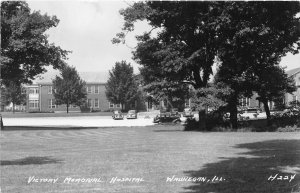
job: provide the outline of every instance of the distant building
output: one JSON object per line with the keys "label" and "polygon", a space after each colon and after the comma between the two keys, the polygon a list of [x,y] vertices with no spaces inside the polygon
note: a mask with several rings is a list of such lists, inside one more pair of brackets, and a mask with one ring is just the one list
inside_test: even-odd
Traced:
{"label": "distant building", "polygon": [[[283,103],[284,101],[285,106],[289,106],[290,102],[294,102],[299,104],[300,106],[300,68],[296,68],[286,72],[286,73],[288,76],[293,78],[297,87],[297,90],[291,94],[287,93],[285,95],[283,98]],[[263,104],[257,100],[255,99],[259,96],[255,93],[254,94],[251,98],[243,98],[239,99],[239,101],[240,107],[244,107],[249,108],[258,107],[262,109],[264,108]],[[270,110],[274,109],[275,108],[275,104],[272,100],[268,102]]]}
{"label": "distant building", "polygon": [[[53,88],[52,81],[58,73],[46,73],[43,77],[34,81],[34,84],[30,85],[26,85],[27,95],[27,108],[26,108],[28,112],[55,112],[66,111],[66,105],[56,105],[55,100],[53,93]],[[84,110],[93,111],[111,111],[115,109],[120,109],[122,105],[110,103],[107,99],[105,93],[105,83],[107,79],[107,75],[103,73],[87,72],[79,72],[80,77],[86,82],[86,86],[87,98],[86,104],[88,108]],[[80,112],[81,110],[79,106],[75,106],[71,105],[69,108],[69,112]]]}
{"label": "distant building", "polygon": [[293,78],[295,82],[297,89],[296,91],[291,94],[285,94],[284,101],[287,106],[288,104],[289,106],[290,102],[294,101],[300,105],[299,100],[300,102],[300,68],[297,68],[290,70],[286,72],[288,76]]}

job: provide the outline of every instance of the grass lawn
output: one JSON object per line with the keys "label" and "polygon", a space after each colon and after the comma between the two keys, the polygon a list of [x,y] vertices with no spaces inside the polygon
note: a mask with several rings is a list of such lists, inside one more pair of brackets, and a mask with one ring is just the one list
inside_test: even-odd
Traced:
{"label": "grass lawn", "polygon": [[[182,132],[182,126],[159,125],[161,126],[135,127],[68,129],[60,129],[49,128],[30,130],[11,130],[1,131],[1,192],[26,193],[68,192],[73,193],[101,192],[140,193],[205,193],[209,192],[220,193],[244,193],[248,192],[259,193],[288,193],[300,191],[300,138],[299,133],[289,133],[211,132]],[[280,180],[268,181],[269,176],[287,176],[296,175],[292,181]],[[71,182],[67,183],[66,179],[82,179],[86,180],[89,178],[101,179],[97,182]],[[39,181],[41,178],[58,179],[55,183]],[[110,183],[114,177],[123,178],[128,178],[125,182],[117,181]],[[175,181],[184,177],[190,177],[196,181]],[[129,179],[138,178],[144,181],[128,182]],[[27,182],[34,177],[39,182]]]}

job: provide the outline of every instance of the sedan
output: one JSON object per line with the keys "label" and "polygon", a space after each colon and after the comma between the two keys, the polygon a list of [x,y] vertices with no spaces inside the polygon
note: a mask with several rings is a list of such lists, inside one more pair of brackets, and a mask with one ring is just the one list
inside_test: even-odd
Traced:
{"label": "sedan", "polygon": [[167,113],[161,113],[154,118],[153,122],[156,123],[167,123],[165,122],[174,123],[179,123],[180,121],[180,115],[178,114],[173,114],[169,112],[165,112]]}
{"label": "sedan", "polygon": [[122,120],[124,117],[121,111],[114,111],[113,114],[112,118],[115,120]]}
{"label": "sedan", "polygon": [[129,119],[137,119],[137,111],[135,110],[129,110],[127,115],[126,118]]}

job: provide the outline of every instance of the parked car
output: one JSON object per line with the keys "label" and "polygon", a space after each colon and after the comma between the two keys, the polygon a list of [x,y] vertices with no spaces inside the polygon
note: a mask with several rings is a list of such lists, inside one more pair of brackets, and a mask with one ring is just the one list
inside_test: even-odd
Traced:
{"label": "parked car", "polygon": [[124,117],[121,111],[117,110],[118,111],[114,111],[113,114],[112,118],[115,120],[122,120]]}
{"label": "parked car", "polygon": [[246,111],[241,112],[240,116],[245,119],[266,119],[266,113],[261,111],[261,109],[257,108],[249,108],[245,110]]}
{"label": "parked car", "polygon": [[179,116],[179,113],[177,108],[172,108],[170,112],[172,116],[173,115],[176,116],[174,115]]}
{"label": "parked car", "polygon": [[156,123],[164,123],[168,122],[179,123],[180,121],[180,114],[178,113],[179,114],[174,114],[170,112],[164,112],[166,113],[161,113],[159,114],[155,117],[154,118],[153,122]]}
{"label": "parked car", "polygon": [[193,115],[192,109],[190,108],[185,108],[182,115],[184,116],[182,117],[192,117]]}
{"label": "parked car", "polygon": [[135,110],[129,110],[126,117],[128,119],[137,119],[137,111]]}
{"label": "parked car", "polygon": [[196,111],[192,112],[192,111],[187,113],[183,112],[183,114],[181,114],[180,118],[179,118],[182,125],[183,125],[187,124],[188,120],[192,120],[199,121],[199,113]]}
{"label": "parked car", "polygon": [[284,109],[282,113],[283,114],[292,116],[290,115],[300,115],[300,108],[298,107],[299,108],[295,107],[289,107],[291,108]]}

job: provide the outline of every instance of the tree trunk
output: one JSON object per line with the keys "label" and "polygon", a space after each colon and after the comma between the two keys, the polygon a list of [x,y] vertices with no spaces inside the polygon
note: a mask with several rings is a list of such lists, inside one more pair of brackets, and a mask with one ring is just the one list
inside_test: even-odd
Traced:
{"label": "tree trunk", "polygon": [[13,107],[13,115],[15,112],[15,103],[11,103],[13,104],[12,109]]}
{"label": "tree trunk", "polygon": [[202,130],[206,130],[206,116],[205,109],[201,109],[200,111],[199,109],[199,128],[197,129]]}
{"label": "tree trunk", "polygon": [[69,102],[67,100],[67,115],[69,112]]}
{"label": "tree trunk", "polygon": [[264,108],[266,112],[267,120],[267,124],[270,125],[271,124],[270,119],[271,119],[270,110],[268,104],[268,100],[264,99],[262,101],[263,105],[264,103]]}
{"label": "tree trunk", "polygon": [[0,116],[0,128],[1,130],[4,129],[3,120],[2,121],[2,116]]}
{"label": "tree trunk", "polygon": [[238,124],[237,113],[238,115],[237,106],[237,95],[234,95],[231,99],[229,103],[230,113],[230,117],[231,127],[232,129],[236,129],[238,128]]}

